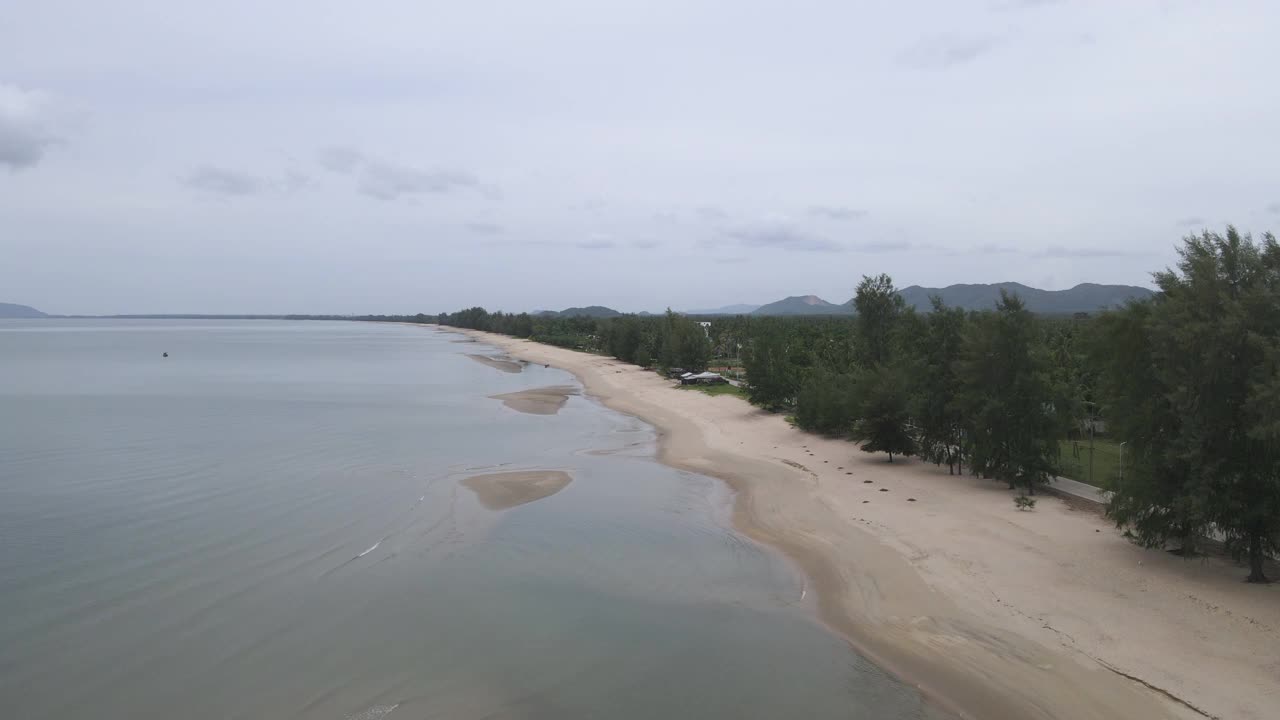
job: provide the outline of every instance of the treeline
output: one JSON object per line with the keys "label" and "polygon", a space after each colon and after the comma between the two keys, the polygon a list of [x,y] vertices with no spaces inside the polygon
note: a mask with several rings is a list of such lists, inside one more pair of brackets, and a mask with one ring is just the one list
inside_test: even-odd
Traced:
{"label": "treeline", "polygon": [[697,322],[669,310],[664,315],[650,316],[628,315],[612,318],[595,318],[584,316],[563,317],[492,312],[478,306],[464,310],[432,317],[438,324],[498,333],[568,348],[605,354],[646,367],[656,366],[661,369],[678,368],[693,371],[705,370],[711,357],[712,347],[708,330]]}
{"label": "treeline", "polygon": [[1257,242],[1229,227],[1225,235],[1209,233],[1184,239],[1177,267],[1154,274],[1160,292],[1152,298],[1092,317],[1037,317],[1016,296],[1004,295],[993,309],[976,313],[948,307],[936,298],[928,314],[905,307],[888,275],[864,278],[856,289],[854,316],[801,318],[715,317],[708,327],[670,312],[656,317],[554,318],[488,312],[478,308],[432,318],[443,324],[492,331],[616,357],[645,366],[701,370],[710,362],[745,367],[749,400],[763,408],[788,413],[802,429],[855,440],[864,451],[917,456],[958,473],[996,479],[1029,494],[1061,472],[1060,441],[1084,434],[1105,418],[1109,434],[1128,448],[1119,478],[1112,478],[1109,515],[1141,545],[1194,553],[1200,537],[1220,537],[1234,557],[1249,560],[1249,581],[1266,583],[1265,558],[1280,549],[1280,248],[1271,234]]}

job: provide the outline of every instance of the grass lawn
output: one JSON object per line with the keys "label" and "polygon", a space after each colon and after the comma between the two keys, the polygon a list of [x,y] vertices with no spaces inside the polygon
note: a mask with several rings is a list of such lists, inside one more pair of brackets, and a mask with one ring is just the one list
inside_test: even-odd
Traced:
{"label": "grass lawn", "polygon": [[729,384],[722,384],[720,385],[679,385],[679,389],[700,391],[706,394],[714,396],[725,395],[731,395],[747,399],[747,394],[744,388],[739,387]]}
{"label": "grass lawn", "polygon": [[[1108,487],[1118,478],[1120,466],[1120,447],[1119,442],[1108,439],[1097,438],[1093,439],[1092,466],[1092,478],[1090,474],[1090,440],[1087,438],[1079,440],[1060,440],[1061,457],[1061,473],[1065,477],[1100,487]],[[1125,457],[1125,468],[1130,467],[1130,458]]]}

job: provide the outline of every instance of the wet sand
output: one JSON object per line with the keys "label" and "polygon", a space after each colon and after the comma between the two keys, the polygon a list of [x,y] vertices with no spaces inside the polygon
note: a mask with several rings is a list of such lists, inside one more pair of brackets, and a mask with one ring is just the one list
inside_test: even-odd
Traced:
{"label": "wet sand", "polygon": [[506,407],[523,413],[541,415],[555,415],[566,403],[569,396],[578,394],[578,390],[571,386],[550,386],[522,391],[491,396],[492,399],[501,400]]}
{"label": "wet sand", "polygon": [[459,483],[474,492],[481,504],[486,508],[492,510],[505,510],[546,498],[557,493],[572,482],[572,477],[564,471],[553,470],[547,471],[520,471],[493,473],[473,476],[464,479]]}
{"label": "wet sand", "polygon": [[467,357],[480,363],[501,371],[509,373],[521,373],[523,368],[520,363],[514,361],[486,355],[476,354],[467,354]]}
{"label": "wet sand", "polygon": [[822,619],[878,665],[917,687],[943,706],[967,718],[1269,718],[1280,700],[1280,586],[1260,587],[1242,584],[1242,570],[1218,559],[1187,562],[1163,552],[1133,547],[1107,520],[1044,497],[1033,512],[1018,512],[1001,484],[967,477],[949,477],[945,471],[911,460],[890,465],[850,443],[806,434],[735,397],[680,392],[655,374],[616,360],[486,333],[470,333],[516,357],[569,370],[606,406],[641,418],[660,429],[660,460],[672,466],[720,478],[735,490],[734,524],[743,533],[781,549],[805,570],[815,589]]}

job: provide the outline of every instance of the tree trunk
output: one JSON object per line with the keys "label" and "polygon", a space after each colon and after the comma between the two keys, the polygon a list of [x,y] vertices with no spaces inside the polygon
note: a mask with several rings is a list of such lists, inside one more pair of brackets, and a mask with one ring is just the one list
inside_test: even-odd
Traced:
{"label": "tree trunk", "polygon": [[889,457],[889,462],[892,463],[893,463],[893,453],[891,452],[888,453]]}
{"label": "tree trunk", "polygon": [[1262,549],[1262,538],[1261,534],[1251,532],[1249,550],[1250,574],[1246,581],[1250,583],[1270,583],[1264,572],[1264,564],[1265,556]]}

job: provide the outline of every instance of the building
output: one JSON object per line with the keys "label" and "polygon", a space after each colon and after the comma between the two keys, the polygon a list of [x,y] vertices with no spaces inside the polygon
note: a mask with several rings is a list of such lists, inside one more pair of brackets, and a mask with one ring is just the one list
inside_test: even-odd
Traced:
{"label": "building", "polygon": [[686,373],[680,377],[681,385],[712,385],[727,384],[728,380],[716,373],[708,372],[700,373]]}

